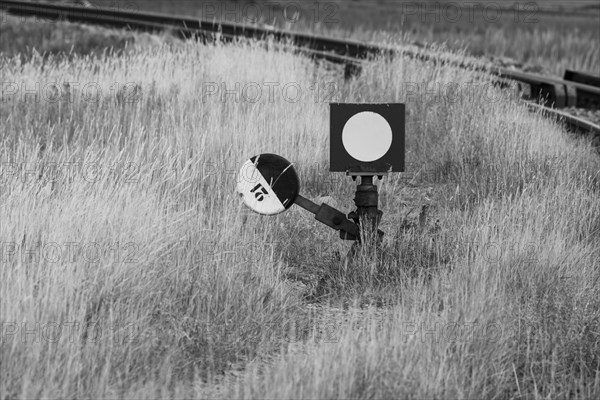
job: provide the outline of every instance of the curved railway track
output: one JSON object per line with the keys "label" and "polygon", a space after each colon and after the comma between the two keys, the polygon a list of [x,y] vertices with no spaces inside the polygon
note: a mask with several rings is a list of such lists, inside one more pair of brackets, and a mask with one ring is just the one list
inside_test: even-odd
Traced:
{"label": "curved railway track", "polygon": [[[127,11],[104,8],[30,2],[11,0],[0,0],[0,9],[9,14],[20,16],[35,17],[52,21],[61,20],[153,32],[167,30],[172,31],[182,38],[200,38],[206,40],[214,40],[216,36],[221,40],[230,41],[240,37],[258,39],[270,38],[287,43],[310,57],[344,65],[346,78],[359,73],[362,61],[382,56],[391,58],[400,54],[398,50],[390,46],[338,39],[309,34],[223,22],[217,23],[182,16],[166,15],[150,12]],[[523,89],[531,110],[540,111],[546,116],[561,122],[570,130],[591,136],[592,142],[600,153],[600,126],[557,109],[571,107],[600,110],[600,88],[586,81],[582,82],[549,77],[507,69],[457,61],[438,55],[429,54],[424,46],[412,44],[420,50],[401,50],[402,56],[482,71],[494,76],[498,85],[505,86],[511,81],[516,82]],[[542,104],[535,103],[540,99]]]}

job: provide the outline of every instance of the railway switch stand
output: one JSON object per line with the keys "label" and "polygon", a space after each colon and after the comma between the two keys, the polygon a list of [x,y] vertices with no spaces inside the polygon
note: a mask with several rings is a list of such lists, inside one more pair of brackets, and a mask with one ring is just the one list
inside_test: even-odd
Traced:
{"label": "railway switch stand", "polygon": [[347,215],[327,204],[316,204],[299,193],[299,179],[292,163],[279,155],[267,153],[258,155],[246,160],[240,171],[237,186],[237,190],[246,205],[256,212],[265,215],[274,215],[285,211],[295,204],[312,213],[316,220],[338,231],[341,239],[352,240],[361,245],[377,245],[381,243],[384,233],[378,228],[384,212],[378,209],[379,196],[375,178],[382,179],[390,173],[404,171],[404,127],[405,113],[404,104],[347,104],[335,103],[330,105],[330,172],[344,172],[355,180],[360,179],[357,185],[354,200],[357,209]]}

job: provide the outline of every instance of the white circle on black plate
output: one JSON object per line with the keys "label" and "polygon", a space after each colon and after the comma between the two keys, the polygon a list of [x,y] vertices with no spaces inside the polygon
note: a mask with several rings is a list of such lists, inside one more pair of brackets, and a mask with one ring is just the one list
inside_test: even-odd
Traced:
{"label": "white circle on black plate", "polygon": [[342,139],[343,145],[350,156],[360,161],[367,162],[374,161],[384,156],[390,148],[392,141],[392,130],[386,119],[379,114],[369,111],[365,111],[356,114],[349,119],[344,126],[342,133]]}

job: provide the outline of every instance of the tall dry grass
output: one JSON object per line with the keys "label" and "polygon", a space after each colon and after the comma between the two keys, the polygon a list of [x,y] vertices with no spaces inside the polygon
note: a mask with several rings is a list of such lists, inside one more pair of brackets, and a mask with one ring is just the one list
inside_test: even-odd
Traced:
{"label": "tall dry grass", "polygon": [[[140,398],[205,396],[230,398],[416,397],[596,397],[600,391],[599,291],[600,163],[585,141],[577,141],[541,116],[529,114],[520,102],[487,86],[467,92],[468,83],[486,78],[448,67],[405,60],[369,64],[358,79],[344,83],[339,71],[292,54],[249,43],[212,46],[189,44],[144,47],[122,56],[13,59],[1,60],[3,81],[17,84],[17,93],[4,96],[1,104],[2,138],[1,228],[2,397]],[[329,101],[407,102],[407,158],[415,179],[393,176],[380,183],[385,254],[378,263],[360,255],[354,263],[344,258],[349,246],[297,207],[278,217],[260,217],[245,210],[234,193],[238,166],[249,156],[269,151],[294,161],[307,197],[331,195],[342,210],[351,210],[351,179],[324,172],[328,156],[328,105]],[[236,84],[278,82],[272,98],[265,88],[256,102],[206,92],[223,83],[231,90]],[[410,209],[422,205],[426,194],[440,226],[423,231],[401,226]],[[407,84],[443,84],[458,83],[457,96],[430,95],[422,85],[416,96],[408,93]],[[303,92],[296,102],[286,101],[281,87],[294,82]],[[337,306],[384,303],[381,309],[337,311]],[[70,175],[53,179],[55,165],[65,168],[73,164]],[[475,337],[462,332],[473,325],[487,329]],[[86,251],[64,252],[73,242]],[[24,93],[40,83],[39,96]],[[424,179],[418,171],[440,172]]]}

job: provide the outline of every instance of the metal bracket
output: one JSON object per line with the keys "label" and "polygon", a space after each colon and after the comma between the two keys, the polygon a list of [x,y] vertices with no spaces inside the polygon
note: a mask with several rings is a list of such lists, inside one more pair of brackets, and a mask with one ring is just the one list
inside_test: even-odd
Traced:
{"label": "metal bracket", "polygon": [[346,215],[340,211],[324,203],[320,205],[320,206],[308,199],[298,194],[294,203],[315,215],[315,219],[332,228],[340,231],[340,237],[349,240],[359,240],[360,234],[360,230],[357,224],[347,219]]}
{"label": "metal bracket", "polygon": [[376,176],[380,179],[381,179],[388,176],[389,172],[360,172],[346,171],[346,175],[348,176],[352,176],[354,178],[358,176]]}
{"label": "metal bracket", "polygon": [[[316,220],[336,230],[340,231],[340,238],[347,240],[354,240],[361,243],[361,231],[360,222],[362,217],[364,222],[368,222],[368,226],[363,227],[378,233],[375,240],[380,243],[385,233],[377,228],[382,216],[382,211],[378,210],[378,199],[377,186],[373,184],[374,174],[367,175],[361,173],[361,182],[356,191],[355,202],[357,210],[352,212],[347,216],[340,211],[324,203],[319,205],[300,195],[297,196],[294,203],[315,215]],[[355,173],[352,173],[354,179],[356,179]],[[349,219],[350,217],[354,222]]]}

